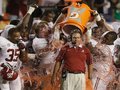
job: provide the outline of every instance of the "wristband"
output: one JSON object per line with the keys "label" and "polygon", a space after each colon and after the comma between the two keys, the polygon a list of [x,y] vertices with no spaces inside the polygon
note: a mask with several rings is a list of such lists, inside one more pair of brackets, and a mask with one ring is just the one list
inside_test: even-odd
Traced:
{"label": "wristband", "polygon": [[98,14],[96,17],[96,21],[101,21],[101,16]]}
{"label": "wristband", "polygon": [[31,15],[35,9],[34,7],[29,7],[29,10],[26,12],[29,13]]}
{"label": "wristband", "polygon": [[24,52],[26,50],[24,49],[26,48],[20,50]]}

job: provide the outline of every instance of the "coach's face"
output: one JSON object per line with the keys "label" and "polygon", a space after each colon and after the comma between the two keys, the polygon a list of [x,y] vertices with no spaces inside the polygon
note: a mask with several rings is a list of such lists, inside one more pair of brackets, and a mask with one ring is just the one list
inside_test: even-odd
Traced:
{"label": "coach's face", "polygon": [[78,45],[82,44],[82,39],[80,33],[73,33],[72,36],[72,43],[76,45],[76,46],[80,46]]}

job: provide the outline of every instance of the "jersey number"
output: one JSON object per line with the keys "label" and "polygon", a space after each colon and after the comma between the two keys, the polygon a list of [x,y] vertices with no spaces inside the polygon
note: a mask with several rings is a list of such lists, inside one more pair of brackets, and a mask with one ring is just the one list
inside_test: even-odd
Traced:
{"label": "jersey number", "polygon": [[20,53],[19,49],[14,49],[16,50],[12,49],[8,49],[7,51],[9,54],[9,58],[4,59],[7,61],[17,61],[17,59]]}

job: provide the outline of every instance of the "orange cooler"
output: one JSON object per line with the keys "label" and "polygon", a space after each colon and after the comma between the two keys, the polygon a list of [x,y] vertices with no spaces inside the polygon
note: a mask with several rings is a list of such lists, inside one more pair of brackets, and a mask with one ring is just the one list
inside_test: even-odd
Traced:
{"label": "orange cooler", "polygon": [[80,29],[82,33],[85,33],[86,31],[86,25],[88,21],[89,21],[91,17],[91,13],[94,11],[90,9],[89,6],[83,3],[79,5],[76,4],[78,3],[72,3],[70,6],[66,7],[68,10],[67,15],[64,21],[60,23],[63,31],[64,32],[68,34],[70,34],[71,30],[76,29]]}

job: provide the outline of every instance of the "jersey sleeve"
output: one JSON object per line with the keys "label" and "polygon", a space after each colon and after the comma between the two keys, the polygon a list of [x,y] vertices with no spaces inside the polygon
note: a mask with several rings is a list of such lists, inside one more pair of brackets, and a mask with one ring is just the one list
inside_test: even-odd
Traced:
{"label": "jersey sleeve", "polygon": [[56,56],[56,61],[61,62],[62,62],[62,61],[64,58],[64,56],[66,52],[66,48],[65,47],[61,49],[57,57]]}
{"label": "jersey sleeve", "polygon": [[4,48],[4,43],[7,43],[7,40],[3,37],[0,36],[0,46],[1,50],[3,46]]}

